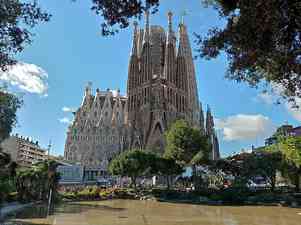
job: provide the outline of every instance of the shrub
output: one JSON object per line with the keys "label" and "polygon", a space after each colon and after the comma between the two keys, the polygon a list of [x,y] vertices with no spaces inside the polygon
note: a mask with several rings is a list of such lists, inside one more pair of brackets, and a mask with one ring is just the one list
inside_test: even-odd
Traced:
{"label": "shrub", "polygon": [[239,204],[244,203],[247,199],[249,195],[249,192],[244,188],[229,188],[224,190],[220,193],[221,199],[222,201],[228,203],[234,203]]}

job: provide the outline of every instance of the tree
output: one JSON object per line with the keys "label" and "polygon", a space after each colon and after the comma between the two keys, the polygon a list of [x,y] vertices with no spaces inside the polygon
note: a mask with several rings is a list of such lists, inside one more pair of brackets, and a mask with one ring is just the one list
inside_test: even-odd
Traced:
{"label": "tree", "polygon": [[16,96],[5,91],[5,89],[0,87],[0,143],[9,136],[9,135],[17,121],[16,113],[19,108],[21,107],[22,101],[17,97]]}
{"label": "tree", "polygon": [[254,1],[246,0],[205,0],[205,2],[214,7],[227,22],[225,28],[214,28],[210,30],[206,37],[196,35],[197,39],[196,43],[200,46],[198,50],[200,56],[209,59],[215,58],[224,51],[228,57],[229,65],[226,77],[239,82],[244,81],[252,86],[256,86],[262,81],[275,84],[283,88],[283,96],[291,98],[295,96],[301,96],[301,64],[301,4],[299,0],[258,0]]}
{"label": "tree", "polygon": [[30,168],[24,169],[17,171],[16,185],[19,199],[22,200],[44,200],[44,201],[48,200],[49,192],[51,188],[55,196],[59,179],[59,173],[55,172],[58,165],[56,161],[44,161],[38,163],[34,165]]}
{"label": "tree", "polygon": [[157,175],[165,176],[168,191],[170,188],[171,183],[170,180],[171,176],[175,176],[180,174],[184,172],[183,166],[179,165],[174,159],[168,159],[163,157],[159,157],[157,156],[155,161],[154,162],[153,169]]}
{"label": "tree", "polygon": [[238,161],[234,159],[228,158],[226,159],[219,159],[211,162],[210,166],[209,164],[209,169],[214,171],[221,170],[226,174],[228,175],[232,175],[235,177],[239,177],[241,174],[242,169],[242,165],[241,161]]}
{"label": "tree", "polygon": [[1,148],[0,150],[0,197],[0,201],[1,203],[4,199],[5,200],[9,193],[13,192],[15,188],[15,180],[17,164],[15,162],[11,161],[11,159],[10,155],[6,153],[1,151]]}
{"label": "tree", "polygon": [[46,22],[50,20],[50,15],[42,11],[38,6],[36,0],[23,2],[20,0],[0,0],[0,70],[6,70],[8,65],[13,65],[16,61],[13,55],[19,52],[23,51],[26,44],[30,44],[32,40],[32,34],[29,30],[29,28],[33,28],[35,26],[40,22]]}
{"label": "tree", "polygon": [[282,160],[282,156],[281,152],[263,152],[259,154],[248,154],[250,155],[244,159],[241,175],[245,178],[249,179],[256,176],[261,176],[268,180],[271,186],[271,190],[274,191],[276,184],[276,173],[281,170]]}
{"label": "tree", "polygon": [[266,149],[267,151],[276,152],[281,152],[283,155],[282,170],[282,174],[286,177],[290,179],[295,186],[296,192],[300,192],[300,187],[301,165],[301,137],[281,137],[283,138],[279,138],[279,142],[278,143],[271,146]]}
{"label": "tree", "polygon": [[153,8],[153,13],[156,12],[159,5],[159,0],[147,0],[143,1],[139,0],[125,0],[127,1],[119,0],[92,0],[93,5],[91,9],[98,15],[101,15],[105,21],[101,25],[101,31],[104,36],[116,34],[120,30],[118,29],[123,29],[129,26],[129,21],[132,17],[140,19],[142,15],[147,8]]}
{"label": "tree", "polygon": [[274,191],[276,183],[276,173],[281,170],[283,157],[282,153],[278,151],[273,152],[263,151],[259,153],[243,153],[232,156],[225,159],[220,159],[211,163],[212,164],[208,167],[212,170],[222,170],[225,174],[234,176],[234,186],[238,184],[241,189],[241,186],[245,187],[248,181],[256,176],[260,176],[270,183],[272,192]]}
{"label": "tree", "polygon": [[9,154],[2,151],[1,146],[1,142],[8,137],[11,131],[17,120],[16,115],[17,110],[21,105],[21,101],[16,96],[5,91],[5,89],[0,87],[0,186],[1,192],[0,196],[0,200],[5,198],[5,195],[12,191],[14,184],[14,180],[17,166],[15,162],[12,161]]}
{"label": "tree", "polygon": [[127,176],[131,178],[132,185],[133,185],[136,190],[136,181],[139,176],[147,175],[151,172],[153,161],[156,157],[152,154],[141,150],[132,149],[134,150],[129,150],[122,153],[110,162],[109,169],[109,170],[112,175]]}
{"label": "tree", "polygon": [[178,120],[172,124],[169,130],[165,133],[166,140],[167,146],[166,144],[166,149],[164,154],[166,158],[171,158],[175,160],[179,163],[183,165],[190,165],[193,159],[199,152],[203,152],[205,156],[208,155],[204,153],[208,150],[208,141],[206,137],[201,135],[201,132],[197,129],[192,127],[184,120]]}
{"label": "tree", "polygon": [[166,149],[164,154],[166,158],[170,158],[174,160],[182,166],[186,165],[191,165],[193,172],[193,181],[196,189],[200,188],[200,183],[196,173],[196,164],[209,160],[208,141],[207,136],[202,136],[200,130],[192,127],[184,120],[178,120],[172,124],[169,130],[165,133],[166,140],[167,146],[166,144]]}

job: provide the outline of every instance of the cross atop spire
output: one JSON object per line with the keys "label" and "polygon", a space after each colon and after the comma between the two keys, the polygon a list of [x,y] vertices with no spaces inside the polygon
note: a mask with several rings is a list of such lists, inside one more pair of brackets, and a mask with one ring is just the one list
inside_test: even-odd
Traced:
{"label": "cross atop spire", "polygon": [[173,14],[170,10],[168,13],[168,25],[169,31],[172,31],[172,18]]}
{"label": "cross atop spire", "polygon": [[181,14],[181,24],[184,25],[185,19],[184,21],[185,17],[185,16],[189,15],[187,10],[183,10]]}
{"label": "cross atop spire", "polygon": [[91,95],[92,93],[92,83],[90,80],[87,84],[86,89],[85,87],[85,91],[86,95]]}

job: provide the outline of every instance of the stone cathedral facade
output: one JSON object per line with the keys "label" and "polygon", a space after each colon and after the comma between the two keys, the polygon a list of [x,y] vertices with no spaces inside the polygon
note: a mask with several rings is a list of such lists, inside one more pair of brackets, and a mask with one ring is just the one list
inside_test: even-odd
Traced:
{"label": "stone cathedral facade", "polygon": [[66,160],[80,163],[85,166],[89,166],[95,168],[106,168],[110,159],[124,150],[128,141],[126,140],[128,127],[126,123],[127,119],[127,99],[125,96],[121,96],[119,91],[112,91],[108,89],[105,91],[100,91],[98,88],[94,96],[92,93],[91,83],[86,88],[81,106],[74,114],[74,118],[73,123],[68,127],[64,156]]}
{"label": "stone cathedral facade", "polygon": [[213,118],[209,106],[205,120],[203,111],[199,101],[194,63],[186,25],[182,22],[178,28],[178,34],[173,30],[172,21],[172,13],[168,13],[168,28],[166,32],[161,26],[150,26],[149,12],[146,12],[144,29],[139,28],[137,23],[134,24],[134,30],[132,48],[130,56],[128,72],[127,95],[122,97],[119,92],[108,91],[103,92],[97,89],[94,96],[90,84],[86,89],[81,107],[76,111],[74,120],[68,129],[65,150],[65,159],[86,165],[105,168],[110,160],[116,155],[129,148],[140,148],[162,153],[165,145],[164,133],[176,119],[185,119],[190,125],[199,129],[201,133],[209,137],[212,148],[212,159],[219,158],[219,145],[214,126]]}

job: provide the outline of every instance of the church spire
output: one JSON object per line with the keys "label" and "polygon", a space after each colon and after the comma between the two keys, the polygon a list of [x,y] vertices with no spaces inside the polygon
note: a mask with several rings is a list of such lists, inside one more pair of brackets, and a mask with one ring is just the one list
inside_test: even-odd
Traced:
{"label": "church spire", "polygon": [[172,18],[173,14],[170,10],[170,12],[168,12],[168,32],[167,43],[172,43],[173,39],[173,35],[172,22]]}
{"label": "church spire", "polygon": [[178,52],[178,56],[185,56],[185,50],[186,46],[185,39],[185,35],[184,31],[185,27],[183,24],[180,24],[179,27],[179,41]]}
{"label": "church spire", "polygon": [[172,12],[168,12],[168,27],[167,40],[165,49],[164,64],[164,70],[163,75],[164,73],[164,78],[171,82],[174,80],[173,77],[174,75],[175,77],[175,61],[176,63],[175,56],[175,47],[173,43],[173,39],[172,20]]}
{"label": "church spire", "polygon": [[199,119],[199,102],[197,86],[196,78],[196,74],[193,60],[192,51],[192,50],[189,39],[186,25],[182,22],[179,26],[179,40],[178,57],[182,55],[185,59],[185,62],[187,70],[187,83],[188,97],[189,101],[188,108],[192,113],[191,115],[193,123],[198,123]]}
{"label": "church spire", "polygon": [[152,70],[151,53],[150,34],[150,24],[149,19],[150,15],[149,11],[149,7],[148,6],[145,12],[145,27],[144,32],[142,49],[141,58],[141,72],[138,80],[138,84],[144,83],[151,80],[152,78]]}
{"label": "church spire", "polygon": [[85,96],[90,96],[92,93],[92,82],[88,82],[87,86],[85,88]]}
{"label": "church spire", "polygon": [[[176,61],[177,63],[177,70],[175,75],[173,75],[172,79],[176,85],[183,89],[183,90],[188,91],[188,84],[189,80],[188,67],[187,61],[185,53],[185,41],[183,33],[183,28],[181,24],[180,23],[179,30],[179,43],[178,48]],[[190,113],[192,109],[193,108],[188,105],[187,111],[190,111]]]}
{"label": "church spire", "polygon": [[135,20],[134,25],[133,44],[130,59],[128,71],[128,80],[127,87],[128,91],[136,87],[137,83],[138,85],[139,74],[138,49],[138,24]]}
{"label": "church spire", "polygon": [[132,50],[131,55],[133,55],[137,56],[138,54],[138,25],[137,21],[134,21],[133,26],[134,24],[134,30],[133,39]]}
{"label": "church spire", "polygon": [[206,131],[205,133],[205,127],[204,122],[205,124],[204,113],[202,108],[202,104],[200,101],[200,125],[199,123],[201,134],[204,135],[205,135]]}
{"label": "church spire", "polygon": [[145,14],[145,23],[144,38],[143,43],[149,43],[150,39],[150,14],[149,9],[146,9]]}
{"label": "church spire", "polygon": [[82,103],[82,107],[88,109],[90,108],[92,101],[90,100],[93,100],[92,91],[92,82],[88,82],[87,87],[86,85],[84,95]]}
{"label": "church spire", "polygon": [[209,104],[207,107],[206,122],[206,133],[209,137],[210,136],[214,134],[214,122],[210,107],[209,108]]}

